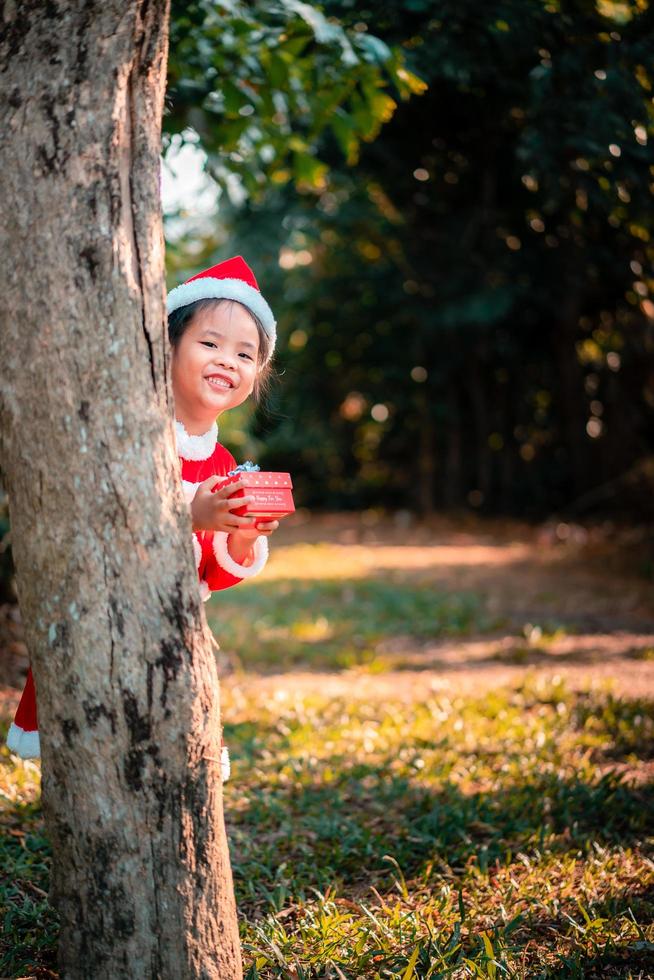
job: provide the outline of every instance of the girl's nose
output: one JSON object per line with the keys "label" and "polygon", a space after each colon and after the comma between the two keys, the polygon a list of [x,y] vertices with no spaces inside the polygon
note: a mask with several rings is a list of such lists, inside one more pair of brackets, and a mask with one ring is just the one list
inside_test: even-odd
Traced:
{"label": "girl's nose", "polygon": [[225,368],[236,370],[236,357],[226,350],[222,350],[217,353],[216,360],[218,364]]}

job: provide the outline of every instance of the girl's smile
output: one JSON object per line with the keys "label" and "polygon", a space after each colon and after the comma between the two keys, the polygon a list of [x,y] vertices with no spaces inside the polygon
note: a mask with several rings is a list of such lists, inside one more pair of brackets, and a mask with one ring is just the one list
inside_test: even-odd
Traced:
{"label": "girl's smile", "polygon": [[258,371],[259,336],[256,324],[247,310],[237,302],[224,301],[199,310],[185,331],[172,355],[172,377],[176,416],[185,426],[189,434],[201,434],[208,430],[219,414],[244,402],[252,392]]}
{"label": "girl's smile", "polygon": [[212,386],[227,388],[233,388],[235,383],[229,378],[220,374],[214,374],[207,376],[207,379]]}

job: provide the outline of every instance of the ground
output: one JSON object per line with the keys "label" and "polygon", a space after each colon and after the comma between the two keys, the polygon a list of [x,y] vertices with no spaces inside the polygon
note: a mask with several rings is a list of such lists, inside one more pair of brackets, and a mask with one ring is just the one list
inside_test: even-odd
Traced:
{"label": "ground", "polygon": [[[234,773],[225,790],[225,806],[248,977],[399,977],[654,977],[654,716],[654,589],[646,530],[550,523],[536,526],[461,518],[418,524],[408,515],[367,514],[313,518],[301,513],[274,538],[269,565],[258,579],[214,596],[205,609],[220,647],[222,715]],[[21,764],[4,752],[0,777],[4,803],[4,857],[10,870],[0,890],[6,938],[0,941],[0,971],[11,976],[51,976],[55,922],[46,905],[48,851],[38,809],[38,764]],[[25,665],[19,623],[5,614],[2,709],[8,721]]]}

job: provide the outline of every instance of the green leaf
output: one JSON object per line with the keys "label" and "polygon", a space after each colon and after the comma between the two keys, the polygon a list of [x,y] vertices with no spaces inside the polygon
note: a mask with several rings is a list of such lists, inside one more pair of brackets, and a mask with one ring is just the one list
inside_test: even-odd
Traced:
{"label": "green leaf", "polygon": [[419,954],[420,948],[419,944],[415,948],[409,961],[406,969],[402,976],[402,980],[411,980],[414,975],[414,968]]}
{"label": "green leaf", "polygon": [[284,59],[275,53],[271,54],[268,75],[271,84],[276,88],[283,89],[286,85],[288,81],[288,67]]}
{"label": "green leaf", "polygon": [[379,38],[366,33],[363,33],[357,36],[356,42],[357,46],[363,50],[363,57],[367,62],[383,65],[391,59],[392,55],[391,50],[386,43]]}
{"label": "green leaf", "polygon": [[328,169],[326,165],[309,154],[304,152],[294,153],[294,167],[296,178],[299,183],[304,184],[317,189],[321,188],[324,184],[325,175]]}
{"label": "green leaf", "polygon": [[247,99],[244,95],[234,83],[228,80],[224,80],[221,84],[221,90],[223,97],[226,112],[233,115],[238,114],[239,109],[248,103]]}
{"label": "green leaf", "polygon": [[339,110],[332,116],[331,123],[331,128],[346,158],[347,164],[351,166],[356,164],[358,158],[359,142],[355,134],[356,129],[354,119],[343,111]]}
{"label": "green leaf", "polygon": [[488,935],[485,931],[480,934],[483,943],[485,952],[488,959],[487,966],[489,976],[491,980],[495,980],[497,972],[494,956],[495,956],[492,944]]}

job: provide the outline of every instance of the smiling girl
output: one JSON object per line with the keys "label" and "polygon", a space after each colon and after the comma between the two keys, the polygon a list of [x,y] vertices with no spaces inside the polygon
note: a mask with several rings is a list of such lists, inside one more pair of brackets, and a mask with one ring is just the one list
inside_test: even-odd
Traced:
{"label": "smiling girl", "polygon": [[267,538],[279,526],[277,521],[255,525],[255,518],[236,516],[232,510],[252,501],[250,495],[230,501],[227,497],[243,486],[240,480],[214,492],[212,488],[236,466],[235,460],[217,440],[216,416],[243,403],[253,391],[257,396],[268,374],[275,341],[275,323],[271,310],[258,289],[255,276],[240,256],[214,266],[171,291],[168,298],[169,334],[172,347],[172,379],[175,403],[177,446],[181,459],[183,487],[190,504],[201,587],[205,598],[214,590],[224,588],[259,572],[267,558]]}
{"label": "smiling girl", "polygon": [[[169,292],[167,304],[177,448],[180,459],[183,490],[190,507],[193,531],[193,546],[202,597],[207,600],[213,591],[227,588],[260,572],[268,558],[268,537],[280,526],[276,520],[255,525],[255,518],[232,513],[254,499],[250,496],[228,498],[243,486],[241,479],[222,489],[213,489],[237,465],[233,457],[218,441],[217,416],[243,403],[253,392],[257,398],[268,376],[276,338],[276,324],[271,310],[260,291],[254,274],[242,257],[236,256],[206,270]],[[7,741],[9,749],[24,758],[40,757],[40,747],[34,686],[31,669]],[[223,781],[229,777],[229,757],[226,745],[222,748]]]}

